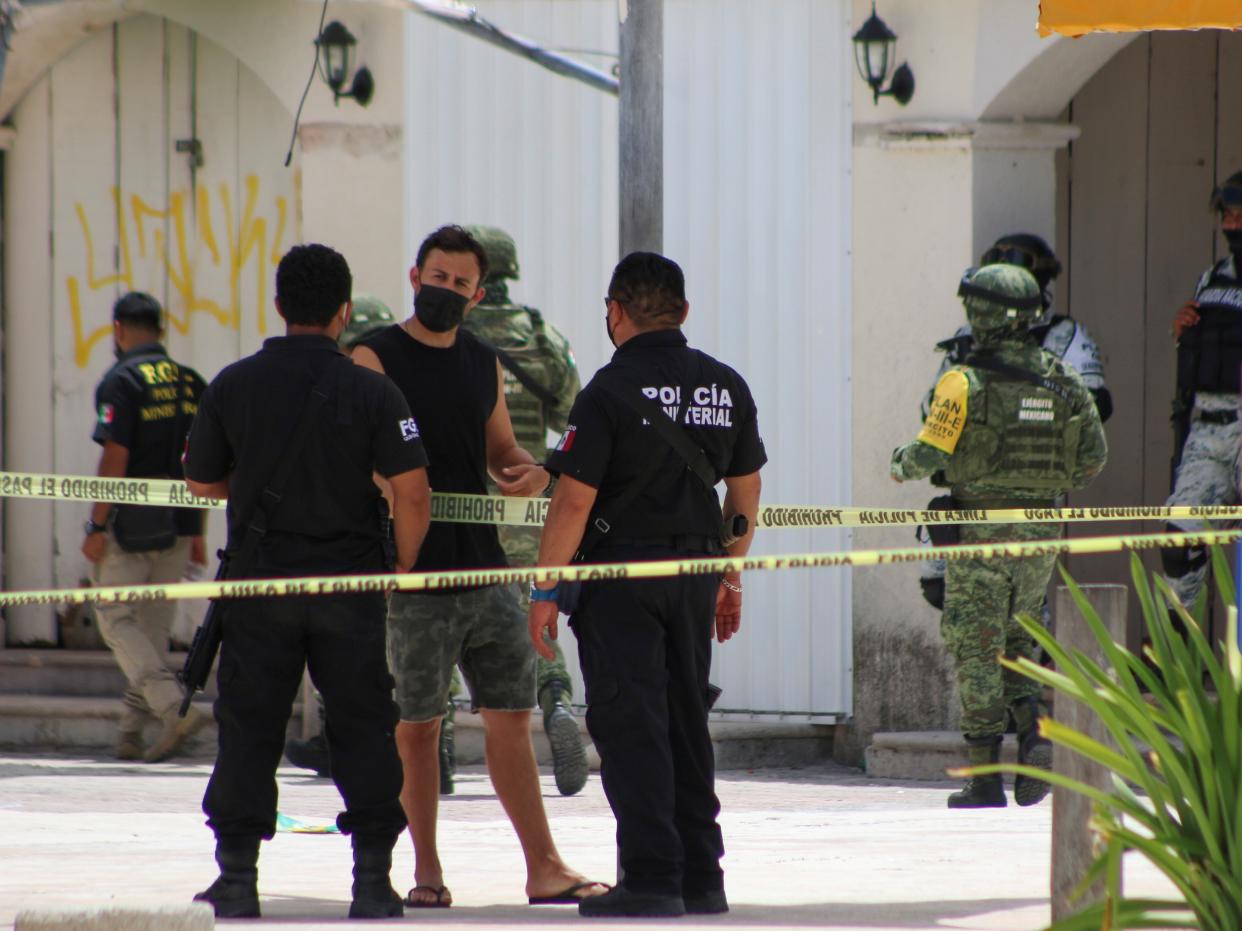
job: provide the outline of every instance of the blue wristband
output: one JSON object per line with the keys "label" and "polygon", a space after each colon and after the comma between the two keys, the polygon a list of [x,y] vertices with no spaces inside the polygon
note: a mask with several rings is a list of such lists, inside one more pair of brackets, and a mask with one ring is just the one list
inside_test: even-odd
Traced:
{"label": "blue wristband", "polygon": [[559,584],[550,589],[540,589],[532,582],[530,588],[530,602],[556,602],[558,594]]}

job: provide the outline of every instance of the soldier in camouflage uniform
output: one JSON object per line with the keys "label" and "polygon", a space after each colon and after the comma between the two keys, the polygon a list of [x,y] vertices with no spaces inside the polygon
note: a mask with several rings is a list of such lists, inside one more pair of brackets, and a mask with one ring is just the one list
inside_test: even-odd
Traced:
{"label": "soldier in camouflage uniform", "polygon": [[[981,256],[979,265],[1002,264],[1019,265],[1031,272],[1040,288],[1043,312],[1030,329],[1037,343],[1075,369],[1091,392],[1102,421],[1107,422],[1113,410],[1111,394],[1105,383],[1104,371],[1098,345],[1085,326],[1070,316],[1052,313],[1051,284],[1061,273],[1061,263],[1042,237],[1027,233],[1013,233],[1001,237]],[[965,324],[953,336],[936,344],[937,350],[944,353],[936,378],[937,382],[953,366],[962,364],[973,350],[974,342],[970,324]],[[925,564],[919,581],[925,598],[937,611],[943,607],[945,565],[943,560],[930,560]],[[927,393],[922,405],[922,417],[926,419],[935,387]],[[1042,609],[1047,621],[1046,602]]]}
{"label": "soldier in camouflage uniform", "polygon": [[[1041,311],[1040,290],[1032,274],[1019,266],[997,264],[968,273],[959,288],[975,338],[975,349],[963,365],[952,367],[937,383],[931,408],[917,439],[892,453],[891,474],[899,483],[943,472],[957,505],[967,508],[1048,507],[1057,496],[1085,485],[1102,469],[1108,452],[1099,413],[1082,378],[1053,354],[1039,348],[1029,328]],[[1002,667],[997,656],[1035,658],[1035,643],[1013,619],[1017,613],[1037,613],[1055,563],[1054,555],[1007,559],[950,561],[940,630],[954,660],[962,707],[962,726],[972,765],[998,761],[1008,712],[1017,723],[1020,761],[1045,769],[1051,766],[1051,746],[1037,731],[1039,685]],[[1057,524],[966,525],[961,528],[962,543],[1055,539],[1060,534]],[[1000,775],[976,777],[947,799],[950,808],[1002,807],[1007,804]],[[1047,794],[1048,784],[1021,776],[1014,783],[1018,805],[1034,805]]]}
{"label": "soldier in camouflage uniform", "polygon": [[[1193,296],[1175,315],[1172,332],[1177,342],[1177,392],[1174,403],[1175,449],[1173,492],[1165,504],[1172,506],[1236,504],[1239,498],[1239,450],[1242,443],[1242,427],[1239,423],[1240,375],[1242,364],[1242,237],[1242,171],[1231,176],[1213,192],[1211,206],[1217,213],[1230,253],[1202,274]],[[1208,561],[1204,547],[1161,550],[1164,573],[1182,604],[1193,609],[1206,578]],[[1173,531],[1192,532],[1203,529],[1202,521],[1182,520],[1170,522]]]}
{"label": "soldier in camouflage uniform", "polygon": [[[507,280],[518,280],[520,272],[514,240],[502,230],[486,226],[466,227],[487,252],[488,266],[484,298],[466,317],[461,326],[497,351],[503,371],[505,397],[517,442],[541,463],[547,455],[549,430],[557,437],[564,431],[570,409],[581,387],[577,368],[568,340],[534,308],[513,304],[508,295]],[[555,661],[538,660],[538,703],[543,714],[543,726],[552,749],[554,773],[558,790],[565,795],[576,794],[585,785],[588,770],[585,749],[570,706],[573,688],[560,645],[554,640]],[[539,528],[500,526],[499,539],[512,567],[535,565],[541,536]],[[524,590],[522,608],[526,611],[528,595]],[[500,493],[489,480],[489,493]]]}

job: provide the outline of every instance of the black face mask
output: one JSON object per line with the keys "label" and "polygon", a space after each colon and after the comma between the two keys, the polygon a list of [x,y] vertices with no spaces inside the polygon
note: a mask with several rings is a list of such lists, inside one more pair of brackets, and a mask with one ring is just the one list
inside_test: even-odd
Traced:
{"label": "black face mask", "polygon": [[610,341],[616,349],[617,345],[614,336],[614,329],[610,323],[610,314],[606,312],[605,317],[605,325],[607,334]]}
{"label": "black face mask", "polygon": [[1235,259],[1235,263],[1242,262],[1242,230],[1232,229],[1225,229],[1223,234],[1227,241],[1231,253]]}
{"label": "black face mask", "polygon": [[461,324],[469,298],[449,289],[423,284],[415,295],[414,306],[416,316],[420,323],[430,331],[440,333],[449,331]]}

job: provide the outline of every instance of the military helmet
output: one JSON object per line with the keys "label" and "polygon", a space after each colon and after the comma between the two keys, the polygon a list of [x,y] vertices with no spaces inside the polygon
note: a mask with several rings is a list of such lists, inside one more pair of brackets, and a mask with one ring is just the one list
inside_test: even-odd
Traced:
{"label": "military helmet", "polygon": [[1000,237],[981,257],[980,266],[1003,263],[1015,265],[1025,268],[1033,274],[1041,289],[1046,289],[1049,283],[1058,276],[1062,270],[1061,264],[1054,253],[1043,238],[1029,233],[1015,233]]}
{"label": "military helmet", "polygon": [[1242,170],[1233,174],[1213,190],[1210,203],[1211,210],[1221,213],[1226,209],[1242,209]]}
{"label": "military helmet", "polygon": [[496,227],[479,225],[465,227],[471,236],[481,244],[486,253],[488,262],[487,280],[498,279],[510,279],[517,280],[521,277],[514,240],[508,233]]}
{"label": "military helmet", "polygon": [[339,344],[350,350],[365,337],[375,331],[395,322],[395,318],[387,305],[377,297],[367,294],[358,294],[353,297],[350,321],[341,335]]}
{"label": "military helmet", "polygon": [[991,264],[978,269],[969,269],[959,285],[958,294],[963,300],[971,328],[978,335],[997,330],[1010,330],[1024,332],[1039,319],[1043,310],[1040,287],[1031,272],[1019,266],[1010,264]]}

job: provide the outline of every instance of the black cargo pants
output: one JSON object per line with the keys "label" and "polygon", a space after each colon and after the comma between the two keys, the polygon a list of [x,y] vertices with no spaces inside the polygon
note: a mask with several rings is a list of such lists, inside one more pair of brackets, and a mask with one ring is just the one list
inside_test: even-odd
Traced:
{"label": "black cargo pants", "polygon": [[[602,784],[617,821],[617,834],[624,885],[636,893],[693,894],[723,889],[722,836],[717,821],[720,806],[714,790],[714,754],[707,724],[706,698],[718,577],[713,575],[637,580],[620,579],[587,583],[571,623],[578,640],[587,704],[587,727],[600,755]],[[695,557],[708,554],[639,545],[600,547],[591,558],[603,562]]]}
{"label": "black cargo pants", "polygon": [[382,594],[248,599],[222,604],[225,611],[214,712],[219,731],[218,757],[202,803],[216,837],[273,837],[276,826],[277,796],[275,772],[282,754],[292,706],[306,666],[324,701],[326,734],[332,760],[332,774],[346,807],[336,820],[341,832],[380,842],[397,837],[407,824],[399,800],[403,772],[394,741],[397,712],[385,652],[385,600]]}

